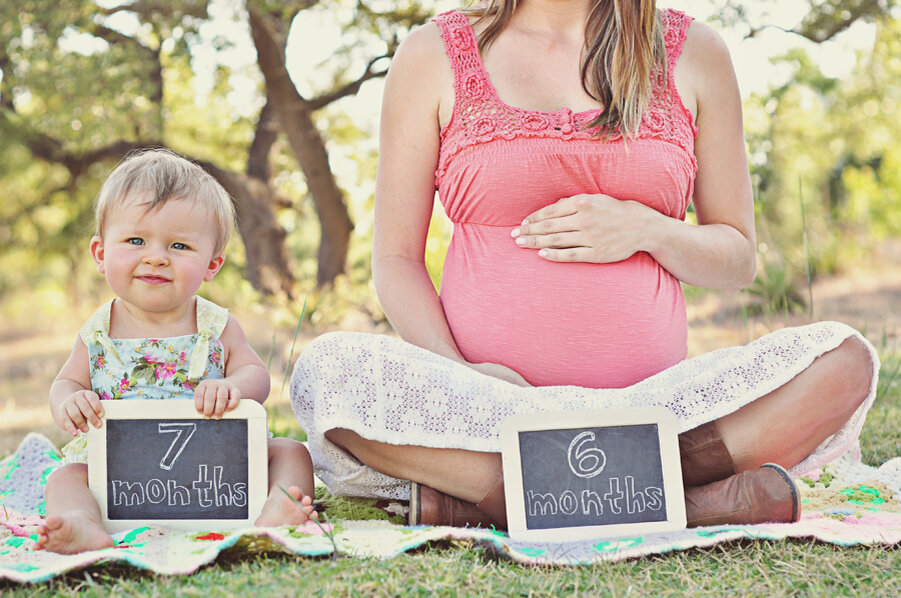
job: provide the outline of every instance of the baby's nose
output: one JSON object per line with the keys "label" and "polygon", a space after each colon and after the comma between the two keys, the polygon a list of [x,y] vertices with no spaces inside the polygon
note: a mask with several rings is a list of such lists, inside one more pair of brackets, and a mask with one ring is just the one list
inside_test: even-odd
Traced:
{"label": "baby's nose", "polygon": [[165,250],[148,246],[148,247],[143,256],[143,261],[148,264],[157,265],[168,263],[168,256]]}

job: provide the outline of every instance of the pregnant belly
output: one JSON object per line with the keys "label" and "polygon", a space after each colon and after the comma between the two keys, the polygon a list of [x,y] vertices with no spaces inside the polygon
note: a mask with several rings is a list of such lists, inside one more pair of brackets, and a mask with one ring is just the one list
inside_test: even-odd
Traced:
{"label": "pregnant belly", "polygon": [[597,388],[617,388],[631,385],[686,358],[687,325],[684,301],[679,283],[644,251],[624,261],[611,264],[553,263],[538,258],[536,251],[519,248],[512,242],[508,228],[458,224],[446,259],[441,288],[441,299],[454,339],[467,361],[500,363],[517,371],[533,385],[573,385]]}

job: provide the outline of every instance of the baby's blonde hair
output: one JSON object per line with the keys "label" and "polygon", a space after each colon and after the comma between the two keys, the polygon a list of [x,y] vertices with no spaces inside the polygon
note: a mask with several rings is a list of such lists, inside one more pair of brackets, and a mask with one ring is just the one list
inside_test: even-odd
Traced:
{"label": "baby's blonde hair", "polygon": [[234,225],[234,207],[228,194],[215,179],[198,165],[184,157],[166,149],[153,149],[130,153],[113,171],[105,181],[96,202],[95,210],[96,234],[102,238],[107,217],[112,209],[125,203],[132,194],[146,195],[147,211],[158,209],[168,201],[174,199],[184,199],[209,210],[217,223],[215,255],[224,249]]}

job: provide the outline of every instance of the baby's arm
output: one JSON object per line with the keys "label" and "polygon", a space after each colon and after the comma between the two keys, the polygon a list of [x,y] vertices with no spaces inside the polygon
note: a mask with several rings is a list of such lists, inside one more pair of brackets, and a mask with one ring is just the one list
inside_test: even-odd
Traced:
{"label": "baby's arm", "polygon": [[79,430],[86,433],[90,424],[99,429],[104,412],[99,396],[91,390],[89,358],[86,345],[78,338],[69,357],[61,369],[50,388],[50,409],[55,423],[61,428],[76,436]]}
{"label": "baby's arm", "polygon": [[269,373],[261,359],[249,345],[241,327],[236,318],[230,314],[228,322],[219,339],[224,345],[225,365],[225,379],[204,379],[195,390],[195,405],[198,411],[206,416],[219,417],[226,411],[235,408],[241,398],[249,398],[262,403],[267,399],[270,389],[270,380]]}

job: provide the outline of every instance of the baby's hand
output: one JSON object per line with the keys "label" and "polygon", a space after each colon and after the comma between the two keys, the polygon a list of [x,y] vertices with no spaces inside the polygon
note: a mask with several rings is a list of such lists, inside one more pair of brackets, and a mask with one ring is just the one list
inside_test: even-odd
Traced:
{"label": "baby's hand", "polygon": [[195,389],[194,397],[196,410],[205,416],[220,419],[224,413],[237,407],[241,398],[241,393],[237,386],[225,379],[203,379]]}
{"label": "baby's hand", "polygon": [[63,428],[74,436],[77,436],[79,430],[84,433],[88,432],[88,423],[96,428],[100,428],[102,424],[101,419],[104,413],[100,398],[96,393],[90,390],[80,390],[67,397],[60,407],[60,420]]}

